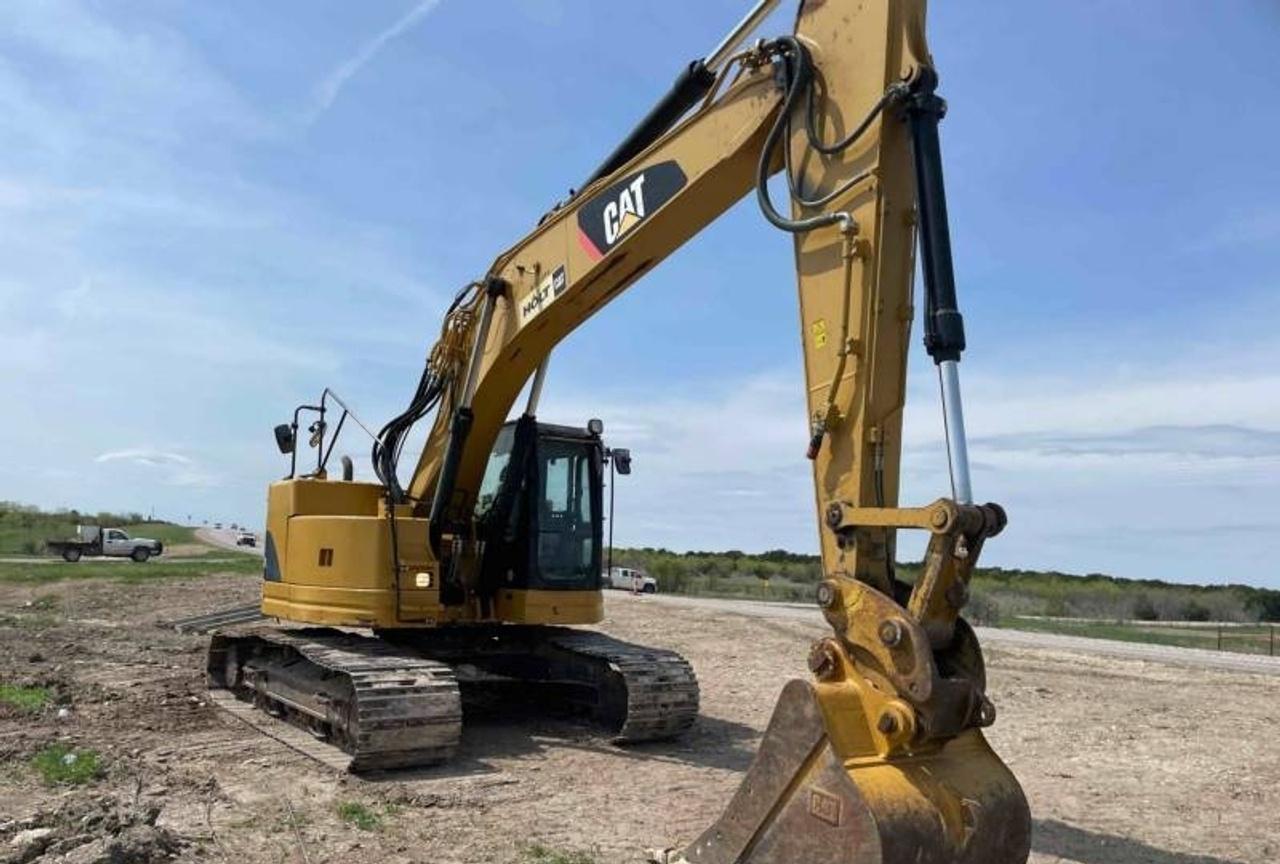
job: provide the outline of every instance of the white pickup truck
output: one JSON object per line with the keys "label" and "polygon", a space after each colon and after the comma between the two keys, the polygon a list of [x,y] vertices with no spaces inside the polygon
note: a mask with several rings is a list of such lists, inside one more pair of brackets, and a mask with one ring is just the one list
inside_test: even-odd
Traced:
{"label": "white pickup truck", "polygon": [[52,540],[46,542],[46,552],[59,555],[68,562],[77,562],[83,556],[127,557],[140,564],[162,553],[163,545],[160,541],[144,538],[131,538],[123,529],[86,525],[77,526],[77,538],[73,540]]}
{"label": "white pickup truck", "polygon": [[657,580],[638,569],[615,566],[606,573],[602,581],[606,587],[650,594],[657,592]]}

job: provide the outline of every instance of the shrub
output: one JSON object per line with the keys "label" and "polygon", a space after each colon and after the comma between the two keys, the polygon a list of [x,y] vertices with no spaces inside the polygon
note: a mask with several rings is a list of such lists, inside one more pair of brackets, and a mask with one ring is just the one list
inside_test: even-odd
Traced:
{"label": "shrub", "polygon": [[986,594],[978,593],[973,593],[965,609],[965,617],[973,624],[981,626],[998,626],[1000,618],[1000,611],[997,602]]}
{"label": "shrub", "polygon": [[1194,600],[1185,603],[1181,610],[1181,616],[1183,620],[1199,622],[1209,621],[1211,618],[1211,610],[1206,606]]}
{"label": "shrub", "polygon": [[1152,621],[1159,620],[1160,616],[1159,612],[1151,598],[1146,594],[1141,594],[1134,598],[1131,614],[1133,618],[1137,620]]}

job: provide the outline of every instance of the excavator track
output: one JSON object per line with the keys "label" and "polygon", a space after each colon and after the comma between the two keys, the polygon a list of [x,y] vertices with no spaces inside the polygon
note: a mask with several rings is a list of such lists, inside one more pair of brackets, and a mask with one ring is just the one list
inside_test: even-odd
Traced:
{"label": "excavator track", "polygon": [[[461,699],[451,667],[415,653],[405,653],[378,639],[327,629],[274,630],[266,628],[221,631],[213,635],[208,656],[208,675],[211,691],[224,691],[337,747],[350,757],[345,769],[354,772],[395,769],[436,764],[449,760],[456,751],[462,728]],[[288,736],[280,739],[293,746]]]}
{"label": "excavator track", "polygon": [[[374,637],[327,629],[275,629],[260,626],[223,629],[212,634],[208,658],[208,680],[216,703],[249,724],[326,765],[355,772],[405,768],[442,763],[453,757],[462,733],[462,704],[481,705],[496,692],[525,705],[541,702],[574,709],[616,743],[625,744],[676,737],[692,726],[699,708],[698,682],[688,662],[674,652],[627,643],[597,632],[557,627],[496,626],[381,633]],[[281,719],[291,725],[288,732],[279,728]]]}
{"label": "excavator track", "polygon": [[556,630],[545,640],[552,678],[566,675],[576,680],[585,680],[597,696],[592,707],[593,718],[608,729],[617,743],[627,743],[664,739],[680,735],[692,725],[697,715],[699,704],[698,682],[688,662],[674,652],[626,643],[601,633],[588,631]]}
{"label": "excavator track", "polygon": [[689,728],[696,718],[700,701],[697,679],[688,662],[675,652],[628,643],[598,632],[551,626],[496,625],[382,633],[387,640],[454,667],[461,685],[465,705],[482,705],[495,694],[524,706],[541,702],[562,709],[568,706],[615,742],[623,744],[675,737]]}

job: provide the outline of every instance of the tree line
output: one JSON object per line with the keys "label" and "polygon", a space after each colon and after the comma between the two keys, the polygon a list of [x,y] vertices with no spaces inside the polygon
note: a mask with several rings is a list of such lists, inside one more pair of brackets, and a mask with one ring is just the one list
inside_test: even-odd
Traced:
{"label": "tree line", "polygon": [[[1100,573],[1083,574],[981,566],[974,573],[967,616],[980,623],[997,624],[1001,617],[1030,616],[1132,620],[1280,622],[1280,591],[1239,584],[1217,585],[1180,584],[1148,579],[1131,579]],[[663,548],[614,548],[613,564],[641,569],[657,579],[660,591],[667,593],[738,597],[804,602],[813,599],[814,586],[824,577],[820,556],[777,549],[761,553],[696,551],[678,552]],[[920,572],[920,562],[901,562],[895,567],[898,578],[911,584]]]}

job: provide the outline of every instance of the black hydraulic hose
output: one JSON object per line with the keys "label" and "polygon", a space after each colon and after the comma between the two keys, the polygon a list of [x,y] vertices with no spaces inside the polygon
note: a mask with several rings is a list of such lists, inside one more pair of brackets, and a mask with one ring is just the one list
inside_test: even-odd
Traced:
{"label": "black hydraulic hose", "polygon": [[388,490],[394,503],[404,503],[405,493],[399,482],[397,471],[398,459],[405,440],[412,426],[438,403],[442,385],[429,370],[425,370],[408,408],[384,426],[373,446],[371,457],[378,478]]}
{"label": "black hydraulic hose", "polygon": [[810,148],[823,155],[835,155],[845,150],[859,139],[867,130],[879,114],[890,104],[904,100],[910,94],[906,83],[898,82],[889,86],[858,126],[844,138],[832,144],[823,144],[817,131],[815,113],[816,87],[810,86],[807,97],[806,122],[806,130]]}
{"label": "black hydraulic hose", "polygon": [[449,497],[456,485],[456,480],[466,442],[475,416],[470,408],[460,406],[455,411],[451,421],[449,439],[441,464],[440,473],[430,507],[429,516],[430,545],[439,553],[440,540],[443,533],[445,511],[452,502]]}
{"label": "black hydraulic hose", "polygon": [[[381,429],[372,446],[371,459],[376,476],[388,491],[391,504],[404,503],[408,496],[400,484],[398,476],[398,463],[404,445],[413,426],[437,406],[443,393],[448,385],[448,379],[442,379],[433,373],[429,365],[424,369],[409,405],[402,413],[393,418]],[[446,320],[458,309],[472,292],[482,286],[477,282],[471,282],[458,291],[445,313]]]}
{"label": "black hydraulic hose", "polygon": [[786,91],[773,125],[766,138],[757,167],[757,201],[765,218],[777,228],[792,233],[802,233],[821,227],[846,221],[850,217],[842,213],[827,213],[796,220],[784,216],[777,211],[769,195],[768,188],[772,158],[780,140],[789,125],[789,119],[801,92],[811,86],[813,70],[811,57],[803,44],[793,36],[782,36],[766,44],[765,48],[782,59],[787,80]]}

